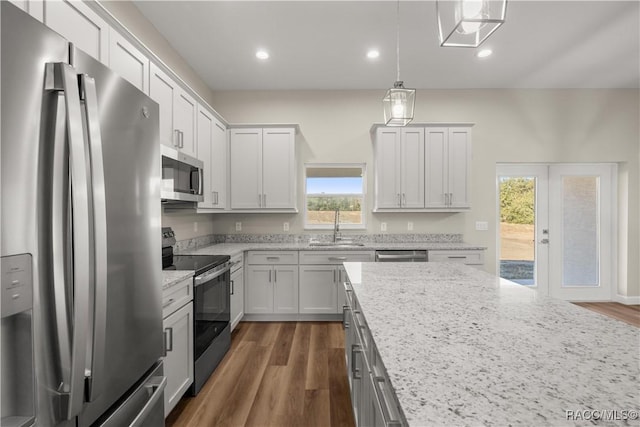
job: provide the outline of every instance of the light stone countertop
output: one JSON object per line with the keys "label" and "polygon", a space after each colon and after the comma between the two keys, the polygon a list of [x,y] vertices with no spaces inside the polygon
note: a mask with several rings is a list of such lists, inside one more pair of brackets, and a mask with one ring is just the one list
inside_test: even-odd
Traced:
{"label": "light stone countertop", "polygon": [[163,270],[163,281],[162,290],[164,291],[170,288],[184,280],[194,275],[195,271],[191,270]]}
{"label": "light stone countertop", "polygon": [[[561,300],[540,296],[533,290],[464,265],[448,263],[344,263],[354,291],[406,418],[410,426],[517,425],[535,426],[592,425],[589,421],[568,421],[565,410],[617,410],[620,417],[625,410],[640,410],[640,329]],[[597,425],[640,425],[637,418],[633,420],[609,422],[600,421]]]}
{"label": "light stone countertop", "polygon": [[432,243],[428,242],[366,243],[362,246],[337,247],[325,246],[311,246],[307,243],[261,243],[249,242],[247,243],[224,243],[214,244],[198,248],[180,250],[179,254],[200,255],[228,255],[233,256],[245,251],[253,250],[258,251],[262,250],[267,251],[303,250],[318,251],[366,251],[391,249],[404,250],[483,250],[487,247],[464,243]]}

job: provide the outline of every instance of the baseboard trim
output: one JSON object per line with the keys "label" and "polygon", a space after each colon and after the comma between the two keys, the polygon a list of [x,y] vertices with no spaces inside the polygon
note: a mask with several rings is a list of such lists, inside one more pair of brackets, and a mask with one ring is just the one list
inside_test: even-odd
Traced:
{"label": "baseboard trim", "polygon": [[614,296],[614,301],[617,302],[627,305],[640,305],[640,296],[626,296],[618,294]]}
{"label": "baseboard trim", "polygon": [[338,321],[342,320],[342,314],[270,314],[245,314],[241,321],[248,321],[267,322],[274,321],[278,322],[283,321]]}

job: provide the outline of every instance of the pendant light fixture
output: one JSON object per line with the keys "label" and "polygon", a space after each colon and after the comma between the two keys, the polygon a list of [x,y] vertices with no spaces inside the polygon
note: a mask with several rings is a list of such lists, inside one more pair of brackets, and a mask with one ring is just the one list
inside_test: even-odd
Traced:
{"label": "pendant light fixture", "polygon": [[393,88],[389,89],[383,99],[385,125],[390,126],[404,126],[411,122],[414,116],[415,96],[415,89],[408,89],[404,88],[403,81],[400,80],[400,19],[399,14],[400,0],[397,0],[396,54],[397,77]]}
{"label": "pendant light fixture", "polygon": [[505,22],[506,14],[506,0],[436,0],[436,7],[438,22],[440,47],[478,47]]}

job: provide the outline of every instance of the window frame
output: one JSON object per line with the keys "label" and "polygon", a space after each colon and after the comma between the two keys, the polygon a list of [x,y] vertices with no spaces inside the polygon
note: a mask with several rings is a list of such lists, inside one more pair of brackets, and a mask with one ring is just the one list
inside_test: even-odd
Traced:
{"label": "window frame", "polygon": [[[367,172],[366,163],[304,163],[304,177],[303,181],[304,193],[304,199],[303,203],[304,207],[304,230],[333,230],[333,224],[310,224],[307,222],[308,218],[308,197],[362,197],[361,208],[361,214],[362,222],[359,224],[340,224],[340,230],[361,230],[366,229],[366,217],[367,189],[366,178]],[[328,193],[315,194],[307,194],[307,171],[310,167],[318,169],[325,168],[329,169],[352,168],[360,168],[362,171],[362,193],[326,194]]]}

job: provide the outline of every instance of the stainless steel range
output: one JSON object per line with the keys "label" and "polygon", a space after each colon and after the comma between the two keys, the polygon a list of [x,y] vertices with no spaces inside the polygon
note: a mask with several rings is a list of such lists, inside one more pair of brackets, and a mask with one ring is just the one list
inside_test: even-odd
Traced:
{"label": "stainless steel range", "polygon": [[194,270],[194,382],[190,390],[190,395],[196,395],[223,358],[230,346],[231,339],[230,326],[230,273],[231,265],[229,255],[174,255],[173,246],[175,242],[175,234],[169,227],[162,229],[163,243],[163,270]]}

